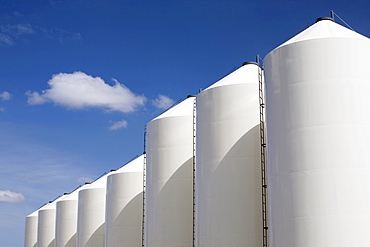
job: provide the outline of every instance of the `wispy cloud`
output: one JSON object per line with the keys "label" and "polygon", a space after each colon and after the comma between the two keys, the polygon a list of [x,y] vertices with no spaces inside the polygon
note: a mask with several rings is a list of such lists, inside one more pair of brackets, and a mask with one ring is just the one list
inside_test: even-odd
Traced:
{"label": "wispy cloud", "polygon": [[8,92],[6,91],[2,91],[4,92],[0,93],[0,97],[2,101],[10,100],[11,96],[12,95]]}
{"label": "wispy cloud", "polygon": [[11,36],[1,33],[0,34],[0,44],[9,45],[13,45],[14,43],[13,38]]}
{"label": "wispy cloud", "polygon": [[[6,91],[2,91],[4,92],[0,93],[0,101],[5,101],[10,100],[12,95],[8,92]],[[5,108],[0,106],[0,112],[5,112]]]}
{"label": "wispy cloud", "polygon": [[122,121],[118,121],[114,123],[114,124],[110,126],[109,130],[116,130],[120,129],[125,128],[128,126],[128,122],[125,120],[120,120]]}
{"label": "wispy cloud", "polygon": [[25,93],[28,97],[28,104],[32,105],[43,104],[49,102],[71,109],[85,109],[95,107],[105,109],[109,111],[116,111],[124,113],[128,113],[136,111],[138,107],[145,105],[146,99],[144,96],[135,94],[128,88],[114,79],[115,85],[111,86],[99,77],[93,77],[82,72],[75,72],[71,74],[63,73],[53,75],[52,79],[47,82],[50,88],[42,91],[41,93],[29,91]]}
{"label": "wispy cloud", "polygon": [[58,28],[52,28],[48,29],[41,27],[36,26],[26,23],[22,23],[14,25],[5,24],[0,26],[0,44],[5,45],[14,45],[18,40],[25,39],[27,35],[32,35],[37,34],[41,35],[45,38],[55,39],[63,45],[67,43],[72,41],[81,40],[82,38],[80,33],[71,32]]}
{"label": "wispy cloud", "polygon": [[158,97],[154,100],[152,100],[152,104],[159,109],[165,110],[172,106],[175,102],[170,98],[164,95],[158,95]]}
{"label": "wispy cloud", "polygon": [[0,42],[4,45],[12,45],[18,40],[26,35],[29,35],[35,33],[35,31],[33,27],[29,24],[22,24],[12,25],[6,24],[8,25],[1,25],[0,28]]}
{"label": "wispy cloud", "polygon": [[58,28],[44,29],[46,28],[40,28],[40,31],[47,37],[51,39],[56,39],[58,40],[60,44],[64,45],[69,42],[82,40],[82,37],[80,33],[71,32]]}
{"label": "wispy cloud", "polygon": [[0,202],[15,203],[23,202],[25,199],[25,198],[22,193],[13,192],[9,190],[0,190]]}
{"label": "wispy cloud", "polygon": [[6,24],[8,25],[1,25],[0,28],[1,32],[4,33],[8,34],[12,36],[17,36],[27,34],[31,34],[35,32],[33,28],[30,24],[22,24],[12,25]]}

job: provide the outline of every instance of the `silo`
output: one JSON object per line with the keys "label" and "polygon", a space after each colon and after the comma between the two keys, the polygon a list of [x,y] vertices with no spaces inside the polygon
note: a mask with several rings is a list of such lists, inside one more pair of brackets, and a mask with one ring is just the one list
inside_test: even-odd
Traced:
{"label": "silo", "polygon": [[38,211],[36,211],[26,217],[25,228],[25,234],[24,243],[24,247],[36,247],[37,245],[37,237],[38,217]]}
{"label": "silo", "polygon": [[168,110],[147,124],[146,147],[146,183],[145,204],[146,208],[145,220],[146,247],[170,247],[174,246],[183,247],[187,247],[192,245],[193,237],[193,167],[193,123],[194,97],[190,97]]}
{"label": "silo", "polygon": [[255,63],[244,63],[244,65],[198,94],[196,108],[196,188],[196,246],[200,247],[253,246],[262,246],[261,173],[260,157],[259,98],[259,66]]}
{"label": "silo", "polygon": [[38,210],[38,219],[37,240],[37,246],[40,247],[54,247],[55,241],[55,235],[56,203],[60,200],[64,198],[64,196],[62,196],[52,201],[42,207]]}
{"label": "silo", "polygon": [[83,185],[72,192],[68,194],[66,194],[64,198],[57,202],[56,207],[56,222],[55,231],[56,229],[55,236],[55,247],[76,247],[77,220],[78,202],[78,192],[85,187]]}
{"label": "silo", "polygon": [[270,247],[313,247],[370,246],[370,196],[369,192],[370,182],[370,115],[368,111],[370,107],[370,40],[363,36],[340,25],[327,18],[320,18],[317,23],[276,48],[265,57],[266,99],[268,142],[268,162],[270,206]]}
{"label": "silo", "polygon": [[106,183],[109,173],[104,175],[92,183],[87,185],[79,191],[78,204],[77,224],[76,245],[78,247],[104,247],[105,223],[105,215],[106,193]]}
{"label": "silo", "polygon": [[141,155],[108,176],[107,181],[106,215],[105,230],[105,247],[133,247],[142,246],[143,200],[143,177],[144,155]]}

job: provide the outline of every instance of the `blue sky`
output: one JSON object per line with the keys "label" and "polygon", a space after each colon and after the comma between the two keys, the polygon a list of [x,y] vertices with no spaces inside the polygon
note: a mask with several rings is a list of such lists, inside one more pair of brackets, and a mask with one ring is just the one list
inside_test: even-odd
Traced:
{"label": "blue sky", "polygon": [[327,16],[332,9],[359,33],[370,37],[370,4],[366,1],[286,1],[188,0],[184,1],[100,0],[77,0],[23,1],[0,0],[0,247],[14,247],[23,245],[25,217],[47,202],[89,180],[94,179],[113,168],[120,167],[136,155],[142,154],[145,124],[165,110],[171,104],[212,84],[231,70],[245,61],[255,60],[256,53],[263,56],[304,28],[308,24],[313,24],[317,17]]}

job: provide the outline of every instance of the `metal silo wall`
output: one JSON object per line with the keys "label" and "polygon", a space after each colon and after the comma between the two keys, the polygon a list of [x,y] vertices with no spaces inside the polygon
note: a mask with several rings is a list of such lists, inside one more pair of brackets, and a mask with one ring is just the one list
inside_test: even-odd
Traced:
{"label": "metal silo wall", "polygon": [[77,222],[78,206],[78,195],[79,191],[87,185],[83,185],[75,190],[69,194],[65,195],[65,197],[56,203],[56,223],[55,230],[56,228],[55,237],[55,247],[76,247]]}
{"label": "metal silo wall", "polygon": [[26,217],[25,228],[25,234],[24,243],[24,247],[36,247],[37,243],[37,238],[38,218],[38,213],[37,211],[31,214]]}
{"label": "metal silo wall", "polygon": [[146,209],[145,221],[146,247],[187,247],[192,245],[193,237],[193,143],[193,121],[194,97],[185,100],[167,111],[147,124],[147,148],[146,152],[147,156],[146,167]]}
{"label": "metal silo wall", "polygon": [[143,201],[143,173],[144,157],[142,155],[108,176],[107,181],[106,217],[106,222],[105,247],[137,247],[142,245]]}
{"label": "metal silo wall", "polygon": [[319,22],[274,50],[265,57],[266,101],[268,133],[268,160],[270,207],[270,247],[312,247],[323,246],[327,247],[370,246],[370,198],[369,194],[370,178],[370,100],[370,40],[327,19]]}
{"label": "metal silo wall", "polygon": [[66,197],[63,195],[45,205],[38,210],[38,214],[37,235],[37,246],[40,247],[54,247],[55,241],[55,236],[56,214],[56,203]]}
{"label": "metal silo wall", "polygon": [[196,109],[197,113],[196,124],[197,133],[196,138],[196,247],[262,246],[261,178],[260,169],[260,150],[258,80],[258,66],[252,63],[243,66],[200,93],[197,97]]}
{"label": "metal silo wall", "polygon": [[56,216],[56,226],[55,243],[55,247],[76,247],[77,218],[77,212],[78,200],[64,200],[57,203]]}
{"label": "metal silo wall", "polygon": [[51,208],[53,209],[40,209],[38,213],[38,222],[37,241],[37,246],[40,247],[54,247],[55,233],[55,208]]}
{"label": "metal silo wall", "polygon": [[77,224],[76,247],[104,247],[105,227],[105,222],[106,190],[106,182],[108,173],[91,184],[86,186],[85,188],[79,191]]}

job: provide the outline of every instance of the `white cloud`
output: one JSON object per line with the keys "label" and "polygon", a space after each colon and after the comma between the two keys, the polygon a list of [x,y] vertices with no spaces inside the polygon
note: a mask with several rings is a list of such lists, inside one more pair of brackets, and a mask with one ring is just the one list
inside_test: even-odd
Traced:
{"label": "white cloud", "polygon": [[28,104],[32,105],[43,104],[47,102],[47,98],[45,97],[44,97],[37,92],[33,92],[27,91],[29,92],[26,92],[27,97],[28,95],[28,101],[27,99]]}
{"label": "white cloud", "polygon": [[48,82],[50,89],[43,90],[41,93],[29,91],[25,93],[28,97],[28,102],[30,105],[41,104],[49,102],[72,109],[84,109],[94,107],[102,108],[111,111],[116,111],[126,113],[137,111],[137,108],[144,105],[147,99],[144,96],[135,94],[128,88],[114,79],[115,85],[111,86],[105,83],[104,80],[99,77],[93,77],[82,72],[75,72],[71,74],[63,73],[54,75]]}
{"label": "white cloud", "polygon": [[12,95],[8,92],[6,91],[2,91],[4,92],[0,93],[0,97],[2,100],[3,101],[10,100],[11,96]]}
{"label": "white cloud", "polygon": [[129,123],[125,120],[121,120],[123,121],[118,121],[113,124],[109,129],[110,130],[117,130],[122,128],[126,128],[128,124]]}
{"label": "white cloud", "polygon": [[156,107],[160,109],[161,109],[165,110],[172,106],[175,102],[170,98],[164,95],[158,95],[158,97],[154,100],[152,100],[152,104]]}
{"label": "white cloud", "polygon": [[25,198],[21,193],[13,192],[9,190],[0,190],[0,202],[15,203],[23,202],[25,199]]}

